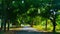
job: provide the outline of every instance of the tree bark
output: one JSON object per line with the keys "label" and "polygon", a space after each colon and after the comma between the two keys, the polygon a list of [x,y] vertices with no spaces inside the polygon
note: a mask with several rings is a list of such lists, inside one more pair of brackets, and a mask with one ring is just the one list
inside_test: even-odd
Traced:
{"label": "tree bark", "polygon": [[3,26],[5,32],[6,30],[6,0],[2,0],[2,3],[3,7],[2,5],[3,10],[2,15],[3,13],[3,24],[4,28]]}
{"label": "tree bark", "polygon": [[4,20],[4,33],[6,30],[6,20]]}
{"label": "tree bark", "polygon": [[47,18],[46,20],[46,31],[47,29]]}
{"label": "tree bark", "polygon": [[55,32],[56,24],[56,16],[54,16],[53,23],[53,32]]}
{"label": "tree bark", "polygon": [[1,32],[3,29],[3,17],[1,17]]}
{"label": "tree bark", "polygon": [[10,20],[8,20],[8,29],[7,30],[9,31],[10,24]]}
{"label": "tree bark", "polygon": [[1,32],[3,29],[3,22],[1,22]]}
{"label": "tree bark", "polygon": [[53,32],[55,32],[56,24],[55,20],[54,18],[53,25]]}
{"label": "tree bark", "polygon": [[32,28],[34,24],[34,20],[31,24],[31,26]]}

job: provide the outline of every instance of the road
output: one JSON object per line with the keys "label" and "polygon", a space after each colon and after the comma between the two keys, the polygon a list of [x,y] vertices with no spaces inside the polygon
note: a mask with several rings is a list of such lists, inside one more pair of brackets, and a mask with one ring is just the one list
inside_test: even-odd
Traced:
{"label": "road", "polygon": [[40,32],[35,29],[35,28],[25,26],[19,30],[11,30],[4,33],[5,34],[60,34],[60,33],[56,33],[50,32]]}
{"label": "road", "polygon": [[[42,32],[30,31],[26,31],[22,30],[20,31],[15,31],[14,34],[56,34],[58,33],[48,32]],[[59,32],[58,34],[60,34]]]}
{"label": "road", "polygon": [[38,31],[36,29],[28,26],[24,26],[23,28],[20,28],[20,30],[29,31]]}

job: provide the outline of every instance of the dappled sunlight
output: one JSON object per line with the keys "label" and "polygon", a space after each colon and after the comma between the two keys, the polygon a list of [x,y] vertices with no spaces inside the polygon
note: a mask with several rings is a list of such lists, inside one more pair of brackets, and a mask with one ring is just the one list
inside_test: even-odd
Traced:
{"label": "dappled sunlight", "polygon": [[42,26],[34,26],[32,27],[37,29],[38,30],[44,30],[42,28],[44,27]]}
{"label": "dappled sunlight", "polygon": [[[39,26],[33,26],[33,28],[35,28],[39,31],[45,31],[45,26],[37,25]],[[48,31],[52,31],[53,27],[52,27],[48,25],[47,30]]]}
{"label": "dappled sunlight", "polygon": [[43,34],[41,33],[45,34],[43,33],[48,34],[55,34],[56,32],[60,32],[60,1],[58,0],[0,0],[0,32],[4,32],[2,33],[7,32],[4,34],[8,33],[6,34],[9,34],[10,31],[14,33],[15,34],[29,34],[27,33],[32,34]]}

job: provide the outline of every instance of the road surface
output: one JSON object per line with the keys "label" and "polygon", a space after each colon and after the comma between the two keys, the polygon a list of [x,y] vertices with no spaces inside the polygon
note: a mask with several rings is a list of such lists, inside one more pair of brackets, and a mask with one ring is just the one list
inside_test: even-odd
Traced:
{"label": "road surface", "polygon": [[19,29],[21,30],[12,30],[4,32],[4,34],[60,34],[60,33],[56,33],[50,32],[40,32],[35,29],[35,28],[25,26],[22,28]]}

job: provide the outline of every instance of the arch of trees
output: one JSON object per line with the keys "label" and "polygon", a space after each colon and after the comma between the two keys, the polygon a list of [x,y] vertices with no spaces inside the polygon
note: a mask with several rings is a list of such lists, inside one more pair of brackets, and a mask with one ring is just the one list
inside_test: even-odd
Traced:
{"label": "arch of trees", "polygon": [[[46,29],[47,29],[47,19],[51,19],[49,18],[50,16],[52,14],[50,13],[50,9],[57,9],[58,10],[60,5],[58,5],[58,9],[56,3],[55,3],[56,2],[55,0],[0,0],[0,17],[1,17],[2,23],[1,23],[1,31],[4,28],[4,31],[6,31],[6,23],[8,23],[8,30],[9,30],[9,25],[10,23],[14,23],[14,24],[20,23],[21,24],[22,23],[22,20],[26,20],[25,23],[27,23],[30,24],[31,26],[33,26],[34,22],[33,20],[36,16],[39,16],[46,19]],[[54,19],[54,24],[52,23],[54,25],[55,24],[55,19]],[[41,11],[39,12],[39,11]],[[55,28],[55,27],[53,26]],[[27,19],[27,20],[26,19]],[[54,30],[55,30],[55,29]]]}

